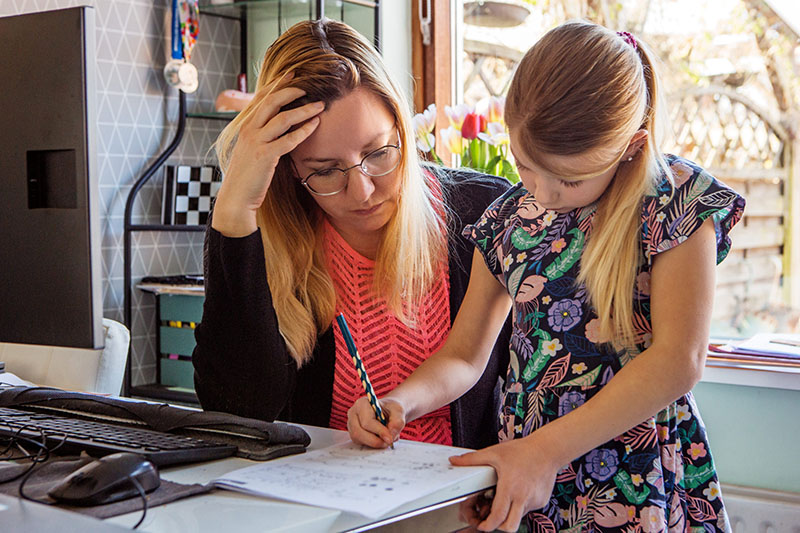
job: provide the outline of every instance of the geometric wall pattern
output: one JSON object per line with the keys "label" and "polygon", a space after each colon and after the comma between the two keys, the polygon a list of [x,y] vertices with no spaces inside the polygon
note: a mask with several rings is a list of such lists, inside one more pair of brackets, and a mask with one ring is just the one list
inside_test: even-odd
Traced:
{"label": "geometric wall pattern", "polygon": [[[178,106],[177,91],[165,83],[162,71],[169,51],[170,0],[1,0],[0,16],[87,5],[95,7],[96,43],[97,164],[101,211],[104,316],[123,321],[123,221],[126,198],[131,186],[171,141],[177,121]],[[201,15],[199,38],[191,59],[201,73],[199,91],[187,96],[188,111],[211,111],[217,94],[226,88],[235,88],[236,75],[239,71],[239,25],[236,21]],[[144,275],[163,275],[198,272],[202,270],[202,233],[136,232],[132,241],[132,272],[134,284]],[[155,378],[155,310],[153,296],[134,290],[132,334],[133,385],[153,382]],[[189,118],[182,142],[166,163],[194,165],[215,162],[209,147],[226,123],[216,120]],[[158,223],[161,211],[161,176],[158,172],[139,193],[133,223]]]}

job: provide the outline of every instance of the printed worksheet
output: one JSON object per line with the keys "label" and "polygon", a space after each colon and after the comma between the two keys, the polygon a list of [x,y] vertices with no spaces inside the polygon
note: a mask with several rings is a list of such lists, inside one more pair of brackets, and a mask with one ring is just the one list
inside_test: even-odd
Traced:
{"label": "printed worksheet", "polygon": [[301,503],[353,512],[372,518],[377,518],[404,504],[445,488],[456,483],[476,477],[489,480],[486,487],[494,483],[495,475],[493,468],[488,466],[456,467],[449,464],[448,457],[472,450],[402,440],[395,443],[394,449],[376,450],[349,442],[240,469],[214,480],[217,487]]}

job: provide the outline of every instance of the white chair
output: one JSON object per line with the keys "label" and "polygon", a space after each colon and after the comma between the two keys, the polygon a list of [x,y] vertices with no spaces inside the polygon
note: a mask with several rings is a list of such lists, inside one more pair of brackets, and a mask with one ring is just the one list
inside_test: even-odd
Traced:
{"label": "white chair", "polygon": [[104,348],[98,350],[8,343],[0,343],[0,361],[5,362],[6,371],[35,384],[55,387],[71,390],[107,394],[120,395],[130,339],[130,333],[124,325],[111,319],[103,318]]}

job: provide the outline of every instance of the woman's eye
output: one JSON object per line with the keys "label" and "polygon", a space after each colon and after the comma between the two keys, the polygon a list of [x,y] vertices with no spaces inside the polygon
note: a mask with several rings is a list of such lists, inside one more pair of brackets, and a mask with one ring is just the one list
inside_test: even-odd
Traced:
{"label": "woman's eye", "polygon": [[326,169],[315,172],[314,175],[323,178],[328,178],[334,176],[337,171],[338,173],[338,169],[334,168],[329,168],[331,169]]}

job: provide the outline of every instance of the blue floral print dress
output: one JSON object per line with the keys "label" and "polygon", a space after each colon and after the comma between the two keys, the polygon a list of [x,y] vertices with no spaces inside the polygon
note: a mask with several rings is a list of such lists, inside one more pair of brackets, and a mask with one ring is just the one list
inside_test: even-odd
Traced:
{"label": "blue floral print dress", "polygon": [[[729,230],[743,215],[744,199],[693,163],[674,156],[666,156],[674,177],[675,189],[666,178],[643,200],[641,241],[643,258],[633,293],[637,350],[617,353],[597,337],[597,320],[584,287],[576,284],[581,253],[592,228],[594,205],[563,213],[544,210],[520,183],[490,205],[478,223],[466,227],[463,234],[477,246],[490,270],[506,288],[514,300],[510,363],[502,400],[500,440],[520,438],[583,404],[601,389],[622,367],[651,343],[650,274],[653,256],[681,244],[709,218],[713,218],[717,236],[717,263],[726,257],[730,247]],[[728,531],[729,527],[704,427],[691,392],[680,398],[655,416],[571,462],[558,473],[550,502],[543,508],[527,514],[520,531],[552,532],[559,531]]]}

